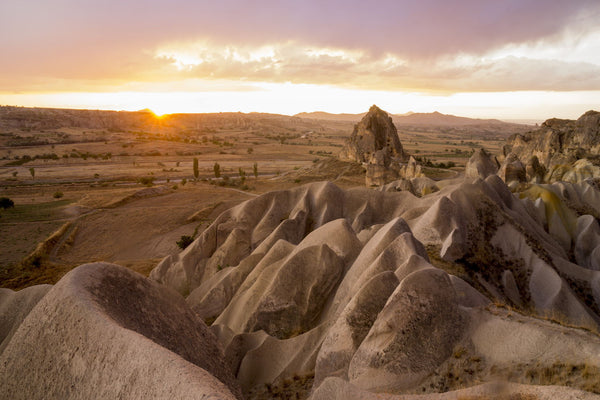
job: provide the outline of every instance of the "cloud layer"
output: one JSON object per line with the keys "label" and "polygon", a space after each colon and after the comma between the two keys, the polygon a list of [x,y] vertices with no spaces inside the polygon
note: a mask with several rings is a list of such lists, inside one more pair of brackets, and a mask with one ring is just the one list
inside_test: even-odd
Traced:
{"label": "cloud layer", "polygon": [[[600,89],[600,63],[597,59],[599,45],[585,42],[598,28],[600,5],[596,0],[520,0],[490,1],[470,0],[454,1],[436,0],[408,1],[386,0],[373,2],[359,1],[226,0],[218,1],[108,1],[66,0],[32,2],[5,0],[0,3],[0,85],[4,91],[34,91],[70,89],[95,90],[138,82],[169,82],[192,78],[323,84],[379,90],[414,90],[436,92],[526,90],[569,90]],[[517,46],[530,46],[539,50],[563,46],[565,54],[560,57],[536,58],[528,54],[490,54]],[[569,59],[572,49],[579,49],[577,59]],[[580,47],[590,47],[588,60]]]}

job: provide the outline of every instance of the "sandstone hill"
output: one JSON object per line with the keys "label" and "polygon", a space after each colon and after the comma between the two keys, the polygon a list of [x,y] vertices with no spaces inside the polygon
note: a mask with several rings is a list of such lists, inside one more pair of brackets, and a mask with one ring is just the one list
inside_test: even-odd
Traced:
{"label": "sandstone hill", "polygon": [[[221,215],[190,247],[177,256],[167,258],[151,273],[151,278],[179,291],[198,315],[208,321],[226,349],[226,356],[247,394],[259,387],[314,374],[313,389],[334,382],[340,393],[367,391],[398,393],[446,392],[500,379],[528,385],[544,383],[539,377],[547,371],[556,372],[555,384],[593,391],[600,389],[574,371],[599,368],[600,340],[596,334],[600,320],[599,293],[600,227],[600,191],[593,183],[537,185],[516,197],[496,175],[485,179],[455,183],[420,199],[407,192],[385,192],[366,189],[342,190],[329,183],[312,184],[293,190],[270,193],[240,205]],[[524,393],[551,389],[510,387]],[[561,325],[539,318],[559,318]],[[586,331],[570,326],[586,326]]]}
{"label": "sandstone hill", "polygon": [[[391,192],[360,188],[344,190],[327,181],[264,194],[225,211],[185,250],[160,262],[147,279],[113,264],[90,264],[75,269],[54,286],[35,287],[18,292],[0,291],[3,327],[0,360],[0,380],[4,398],[83,398],[116,397],[191,398],[204,394],[224,398],[245,398],[308,397],[315,399],[381,398],[397,399],[400,394],[421,394],[430,399],[493,397],[497,382],[503,382],[505,393],[526,398],[593,398],[599,392],[600,354],[600,237],[600,190],[594,181],[532,185],[525,192],[513,193],[497,175],[440,184],[441,190],[419,198],[407,191]],[[209,333],[202,320],[211,325]]]}
{"label": "sandstone hill", "polygon": [[551,119],[544,122],[539,129],[525,134],[516,134],[510,137],[503,151],[505,158],[504,165],[515,172],[516,176],[508,176],[512,180],[535,182],[552,182],[559,181],[578,182],[588,178],[600,178],[600,112],[594,111],[588,111],[575,121],[571,120]]}

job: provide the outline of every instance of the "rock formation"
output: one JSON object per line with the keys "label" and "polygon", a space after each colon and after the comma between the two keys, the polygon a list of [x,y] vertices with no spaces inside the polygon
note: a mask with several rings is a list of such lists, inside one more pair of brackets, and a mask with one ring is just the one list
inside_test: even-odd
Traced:
{"label": "rock formation", "polygon": [[539,129],[522,135],[516,134],[510,137],[503,149],[504,156],[511,159],[510,164],[514,165],[516,160],[527,165],[525,181],[534,182],[549,182],[564,181],[577,182],[589,178],[600,178],[600,112],[594,111],[588,111],[575,121],[571,120],[551,119],[544,122]]}
{"label": "rock formation", "polygon": [[123,267],[105,263],[83,265],[70,272],[56,285],[49,290],[47,285],[24,290],[21,297],[38,298],[30,291],[47,292],[32,309],[18,327],[0,355],[0,397],[8,399],[26,399],[155,398],[195,399],[204,396],[226,399],[242,399],[241,394],[234,377],[225,363],[221,347],[205,325],[187,306],[182,298],[175,293]]}
{"label": "rock formation", "polygon": [[498,173],[499,166],[497,160],[488,152],[485,149],[481,148],[479,150],[475,151],[468,161],[465,167],[465,176],[468,178],[479,178],[484,179],[491,175]]}
{"label": "rock formation", "polygon": [[398,136],[397,130],[390,116],[384,111],[373,105],[359,123],[356,124],[347,144],[342,151],[341,157],[347,159],[361,163],[369,162],[375,153],[383,150],[383,154],[385,161],[385,167],[389,166],[389,162],[393,158],[404,160],[406,157]]}
{"label": "rock formation", "polygon": [[[582,325],[594,330],[600,326],[600,278],[597,259],[600,249],[600,191],[589,182],[531,186],[517,197],[497,176],[447,185],[441,191],[419,198],[407,191],[342,190],[330,183],[317,183],[290,190],[265,194],[225,212],[181,255],[165,259],[152,273],[151,278],[180,291],[201,317],[215,322],[211,327],[225,348],[227,357],[246,394],[263,385],[283,385],[294,377],[314,376],[315,399],[334,379],[340,393],[393,392],[442,392],[466,387],[500,378],[515,382],[509,387],[521,393],[534,391],[536,380],[531,377],[548,368],[580,369],[583,358],[594,368],[600,368],[600,339],[594,334],[545,321],[534,317],[560,315],[565,324]],[[590,378],[577,377],[577,383],[559,382],[577,388],[597,387]],[[491,302],[507,304],[524,314],[492,306]],[[573,389],[560,388],[567,393],[580,393]]]}
{"label": "rock formation", "polygon": [[340,153],[340,158],[360,163],[366,165],[366,186],[380,186],[399,177],[400,163],[406,161],[407,155],[404,151],[399,139],[397,130],[390,116],[384,111],[373,105],[369,111],[355,127],[348,141]]}
{"label": "rock formation", "polygon": [[[362,187],[344,190],[327,181],[259,195],[224,212],[181,253],[164,258],[146,278],[114,264],[98,263],[77,267],[53,287],[41,286],[18,291],[0,290],[0,386],[4,398],[267,398],[280,389],[314,399],[439,399],[491,397],[499,390],[515,398],[598,398],[600,363],[600,275],[600,188],[595,180],[515,185],[515,194],[494,171],[496,166],[489,155],[482,151],[470,159],[470,178],[431,183],[427,178],[404,179],[376,190]],[[515,153],[505,159],[498,173],[509,182],[519,182],[542,170],[542,162],[531,157],[525,166]],[[579,159],[581,175],[588,167]]]}
{"label": "rock formation", "polygon": [[498,171],[498,175],[508,184],[525,182],[527,179],[526,172],[526,168],[515,153],[510,153],[506,158],[501,165]]}

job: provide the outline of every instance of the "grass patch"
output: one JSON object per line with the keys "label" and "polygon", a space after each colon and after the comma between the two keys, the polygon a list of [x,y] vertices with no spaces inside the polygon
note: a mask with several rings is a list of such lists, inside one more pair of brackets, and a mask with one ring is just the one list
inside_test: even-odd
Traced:
{"label": "grass patch", "polygon": [[29,265],[13,265],[0,267],[0,287],[5,287],[15,290],[19,290],[30,286],[42,284],[54,284],[75,266],[61,265],[49,262],[43,256],[40,260],[39,265],[27,264]]}
{"label": "grass patch", "polygon": [[60,209],[61,208],[71,203],[73,200],[65,199],[61,200],[34,204],[15,204],[14,208],[12,208],[2,211],[2,216],[0,220],[0,224],[8,223],[25,222],[49,221],[57,219]]}

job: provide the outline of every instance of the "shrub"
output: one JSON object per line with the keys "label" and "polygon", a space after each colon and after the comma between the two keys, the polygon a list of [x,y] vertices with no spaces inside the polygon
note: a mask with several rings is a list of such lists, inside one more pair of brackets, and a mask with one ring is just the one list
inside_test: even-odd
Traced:
{"label": "shrub", "polygon": [[62,191],[56,191],[55,193],[54,191],[53,197],[57,199],[62,198],[64,195]]}
{"label": "shrub", "polygon": [[144,185],[147,186],[152,186],[154,182],[154,177],[142,177],[138,179],[138,181],[139,183]]}
{"label": "shrub", "polygon": [[6,209],[15,207],[14,206],[14,201],[9,198],[5,197],[1,197],[0,200],[0,208]]}
{"label": "shrub", "polygon": [[176,242],[176,243],[180,249],[181,248],[182,250],[188,247],[194,240],[195,239],[191,236],[187,235],[182,235],[179,241]]}

